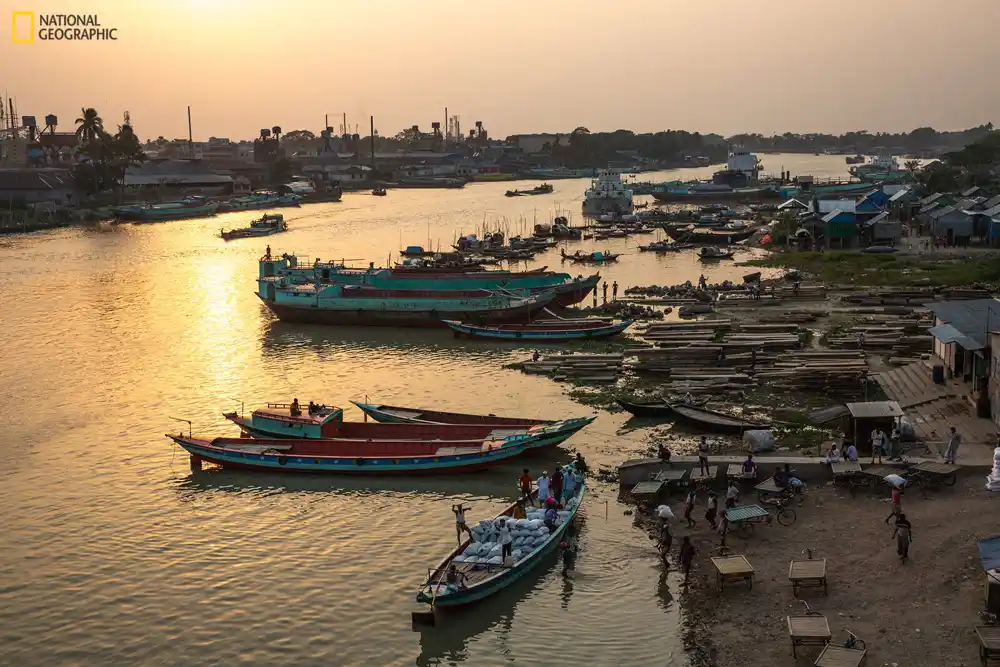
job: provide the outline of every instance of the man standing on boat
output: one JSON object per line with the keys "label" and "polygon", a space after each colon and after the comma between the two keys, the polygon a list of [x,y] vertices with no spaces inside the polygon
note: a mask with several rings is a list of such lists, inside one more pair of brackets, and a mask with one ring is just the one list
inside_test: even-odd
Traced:
{"label": "man standing on boat", "polygon": [[608,285],[606,281],[605,280],[602,284],[603,294],[603,304],[606,305],[607,303],[607,299]]}
{"label": "man standing on boat", "polygon": [[519,479],[520,489],[522,493],[522,497],[526,505],[534,506],[531,496],[532,488],[532,479],[529,474],[529,469],[525,469],[523,469],[523,474]]}
{"label": "man standing on boat", "polygon": [[466,522],[465,513],[466,509],[472,509],[470,508],[466,508],[460,503],[458,504],[452,505],[452,510],[455,515],[456,523],[456,531],[458,543],[461,544],[463,532],[472,537],[471,531],[468,527]]}
{"label": "man standing on boat", "polygon": [[612,299],[613,301],[617,301],[618,284],[615,280],[612,285]]}
{"label": "man standing on boat", "polygon": [[551,479],[551,487],[552,497],[555,498],[557,504],[560,504],[563,492],[564,485],[563,472],[558,466]]}
{"label": "man standing on boat", "polygon": [[550,497],[550,482],[547,471],[543,471],[541,475],[537,480],[538,494],[539,503],[544,505],[546,499]]}

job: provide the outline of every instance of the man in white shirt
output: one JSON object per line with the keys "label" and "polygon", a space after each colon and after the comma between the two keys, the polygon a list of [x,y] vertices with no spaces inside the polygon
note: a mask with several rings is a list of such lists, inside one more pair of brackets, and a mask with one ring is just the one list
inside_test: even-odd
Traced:
{"label": "man in white shirt", "polygon": [[538,500],[544,507],[545,500],[550,497],[550,482],[547,471],[543,471],[541,475],[537,480],[538,490]]}
{"label": "man in white shirt", "polygon": [[875,464],[876,456],[878,459],[878,463],[881,464],[882,460],[883,442],[884,436],[882,430],[878,428],[871,433],[872,453],[872,457],[871,464]]}
{"label": "man in white shirt", "polygon": [[952,426],[950,429],[950,436],[947,449],[944,455],[945,463],[956,464],[957,452],[961,443],[961,436],[957,431],[956,427]]}
{"label": "man in white shirt", "polygon": [[502,550],[500,555],[505,562],[507,557],[512,555],[512,540],[511,533],[508,522],[502,519],[500,526],[500,542]]}
{"label": "man in white shirt", "polygon": [[452,510],[455,515],[456,521],[456,530],[458,542],[461,544],[463,537],[463,532],[468,534],[471,538],[471,531],[468,527],[466,522],[465,511],[472,508],[465,508],[462,503],[452,505]]}
{"label": "man in white shirt", "polygon": [[726,509],[734,507],[739,497],[739,490],[734,481],[730,479],[730,483],[726,495]]}

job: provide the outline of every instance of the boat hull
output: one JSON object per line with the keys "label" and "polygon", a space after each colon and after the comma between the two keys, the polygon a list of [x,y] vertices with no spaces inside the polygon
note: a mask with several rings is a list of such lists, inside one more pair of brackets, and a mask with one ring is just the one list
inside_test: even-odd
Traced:
{"label": "boat hull", "polygon": [[735,418],[710,411],[698,406],[679,404],[675,405],[667,403],[653,404],[641,404],[619,399],[618,404],[636,417],[649,418],[661,418],[670,419],[676,422],[718,433],[733,434],[740,434],[746,430],[767,429],[767,425],[740,421]]}
{"label": "boat hull", "polygon": [[756,228],[735,231],[684,231],[672,228],[664,228],[665,234],[671,238],[674,242],[697,243],[723,244],[734,243],[747,239],[756,232]]}
{"label": "boat hull", "polygon": [[214,216],[218,208],[218,203],[212,203],[201,206],[187,207],[172,209],[153,209],[139,210],[134,213],[136,222],[156,222]]}
{"label": "boat hull", "polygon": [[634,320],[627,320],[620,323],[606,326],[584,329],[546,330],[542,329],[532,330],[526,327],[514,330],[491,327],[482,327],[454,321],[445,321],[446,325],[458,335],[471,337],[514,342],[566,342],[578,340],[590,340],[618,335],[634,323]]}
{"label": "boat hull", "polygon": [[167,434],[170,438],[189,453],[195,460],[213,463],[228,468],[270,472],[359,475],[408,475],[447,474],[472,471],[489,467],[522,454],[526,448],[525,443],[469,454],[410,457],[366,457],[266,454],[229,449],[203,444],[193,439]]}
{"label": "boat hull", "polygon": [[486,323],[499,323],[524,321],[542,310],[550,304],[550,300],[538,300],[499,310],[450,311],[446,310],[423,310],[338,309],[303,307],[278,304],[258,295],[279,320],[292,323],[356,326],[431,327],[441,328],[446,327],[441,320],[469,320]]}
{"label": "boat hull", "polygon": [[745,190],[712,190],[683,192],[655,191],[651,194],[657,202],[665,203],[736,201],[762,201],[770,199],[779,199],[780,195],[776,190],[769,188],[758,188]]}

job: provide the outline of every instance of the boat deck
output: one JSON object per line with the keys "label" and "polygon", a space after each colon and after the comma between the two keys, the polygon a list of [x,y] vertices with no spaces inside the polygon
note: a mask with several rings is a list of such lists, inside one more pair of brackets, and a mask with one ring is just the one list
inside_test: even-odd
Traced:
{"label": "boat deck", "polygon": [[292,416],[291,411],[290,404],[271,404],[266,407],[255,410],[253,414],[270,419],[318,425],[322,425],[324,421],[338,410],[337,408],[328,407],[324,407],[320,410],[310,415],[308,411],[308,404],[301,407],[301,415]]}

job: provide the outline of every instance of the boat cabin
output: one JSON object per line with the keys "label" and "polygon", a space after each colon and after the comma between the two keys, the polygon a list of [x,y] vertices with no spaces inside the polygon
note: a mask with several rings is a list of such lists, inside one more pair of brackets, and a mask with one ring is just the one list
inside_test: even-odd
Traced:
{"label": "boat cabin", "polygon": [[310,412],[308,405],[300,407],[299,413],[293,415],[292,404],[276,403],[268,403],[266,407],[255,410],[251,415],[250,427],[269,434],[286,436],[292,438],[309,438],[332,437],[338,432],[343,421],[343,412],[340,408],[328,406],[319,406]]}

